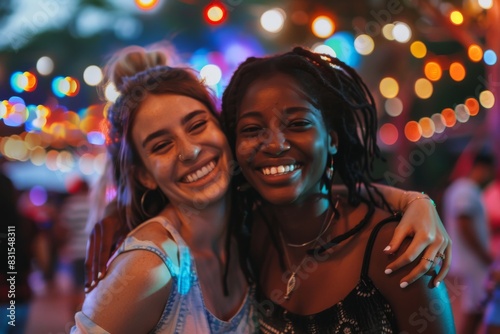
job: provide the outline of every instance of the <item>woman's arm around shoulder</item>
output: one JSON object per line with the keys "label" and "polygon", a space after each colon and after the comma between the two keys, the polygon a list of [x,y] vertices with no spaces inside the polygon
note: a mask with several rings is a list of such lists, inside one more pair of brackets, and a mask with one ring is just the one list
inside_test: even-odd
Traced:
{"label": "woman's arm around shoulder", "polygon": [[[439,258],[433,259],[420,258],[401,269],[388,275],[384,274],[384,270],[394,257],[405,251],[409,244],[409,240],[404,240],[396,254],[386,255],[382,251],[392,237],[398,222],[390,222],[381,227],[375,240],[372,251],[369,271],[369,275],[378,289],[389,303],[396,317],[400,332],[405,333],[427,333],[432,334],[455,333],[454,321],[450,302],[445,284],[441,283],[436,288],[431,281],[436,274],[434,267],[438,262]],[[400,286],[402,278],[417,266],[423,261],[431,270],[412,284],[401,290]]]}
{"label": "woman's arm around shoulder", "polygon": [[[87,294],[81,312],[102,328],[111,333],[147,333],[153,329],[160,319],[171,291],[172,283],[171,274],[161,258],[153,252],[145,250],[132,250],[118,255],[112,262],[108,269],[108,273],[91,292]],[[141,239],[149,234],[145,228],[141,230]],[[157,233],[158,229],[152,226],[151,233]],[[158,234],[154,234],[153,239],[158,240]]]}

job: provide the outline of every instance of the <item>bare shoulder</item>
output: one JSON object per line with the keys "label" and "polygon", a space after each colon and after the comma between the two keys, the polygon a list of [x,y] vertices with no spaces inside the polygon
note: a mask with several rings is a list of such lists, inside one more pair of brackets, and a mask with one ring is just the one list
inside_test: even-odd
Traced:
{"label": "bare shoulder", "polygon": [[412,284],[405,288],[400,287],[401,279],[411,271],[419,262],[420,258],[401,269],[389,274],[384,273],[386,266],[396,257],[403,253],[410,243],[410,239],[405,240],[396,254],[386,255],[383,251],[391,239],[399,221],[391,218],[391,214],[378,210],[374,216],[374,227],[373,232],[377,233],[374,239],[370,260],[369,275],[375,285],[394,310],[400,330],[410,333],[450,333],[454,332],[451,308],[445,284],[442,284],[437,288],[432,285],[432,277],[436,273],[432,270]]}
{"label": "bare shoulder", "polygon": [[[155,253],[147,250],[137,249],[119,254],[111,264],[105,277],[98,283],[97,287],[86,296],[82,309],[83,313],[97,324],[110,332],[128,333],[147,332],[152,329],[159,320],[171,291],[172,283],[172,277],[162,258]],[[140,237],[146,237],[148,233],[156,231],[156,227],[152,226],[142,231]]]}

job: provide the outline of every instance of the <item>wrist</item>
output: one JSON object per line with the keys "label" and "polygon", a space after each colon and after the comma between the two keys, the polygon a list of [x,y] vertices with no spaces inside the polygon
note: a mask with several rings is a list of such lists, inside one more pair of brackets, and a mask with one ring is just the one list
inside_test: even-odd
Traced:
{"label": "wrist", "polygon": [[435,207],[437,207],[435,203],[428,195],[423,192],[408,191],[404,191],[400,198],[399,204],[397,210],[404,213],[410,206],[412,204],[416,201],[421,200],[425,200],[430,201],[431,204]]}

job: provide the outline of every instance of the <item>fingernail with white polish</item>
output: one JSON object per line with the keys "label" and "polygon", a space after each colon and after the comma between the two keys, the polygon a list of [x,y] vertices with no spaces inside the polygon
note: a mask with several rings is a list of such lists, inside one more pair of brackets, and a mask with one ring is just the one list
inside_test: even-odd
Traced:
{"label": "fingernail with white polish", "polygon": [[91,287],[94,287],[96,285],[96,281],[94,279],[91,283]]}
{"label": "fingernail with white polish", "polygon": [[440,284],[442,282],[439,281],[435,283],[435,287],[437,288]]}
{"label": "fingernail with white polish", "polygon": [[102,272],[99,272],[97,278],[97,279],[101,279],[103,275]]}
{"label": "fingernail with white polish", "polygon": [[393,272],[392,269],[385,269],[384,273],[388,275],[392,273]]}
{"label": "fingernail with white polish", "polygon": [[391,247],[392,246],[388,246],[384,248],[385,253],[386,252],[390,251]]}
{"label": "fingernail with white polish", "polygon": [[400,285],[401,288],[405,288],[409,285],[408,282],[402,282]]}

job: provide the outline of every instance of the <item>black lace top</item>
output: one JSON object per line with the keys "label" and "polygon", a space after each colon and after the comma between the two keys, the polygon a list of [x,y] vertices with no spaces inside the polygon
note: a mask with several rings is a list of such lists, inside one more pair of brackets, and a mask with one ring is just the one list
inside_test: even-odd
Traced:
{"label": "black lace top", "polygon": [[[366,247],[363,262],[359,283],[344,299],[327,309],[313,315],[302,315],[294,314],[269,300],[265,303],[271,303],[272,307],[260,310],[259,318],[260,332],[272,334],[285,333],[319,333],[323,334],[336,333],[348,334],[367,333],[397,333],[397,323],[393,310],[386,300],[374,285],[368,274],[371,253],[376,236],[381,227],[388,222],[399,220],[400,217],[394,216],[383,220],[373,229]],[[257,297],[259,301],[264,300],[259,292]]]}

